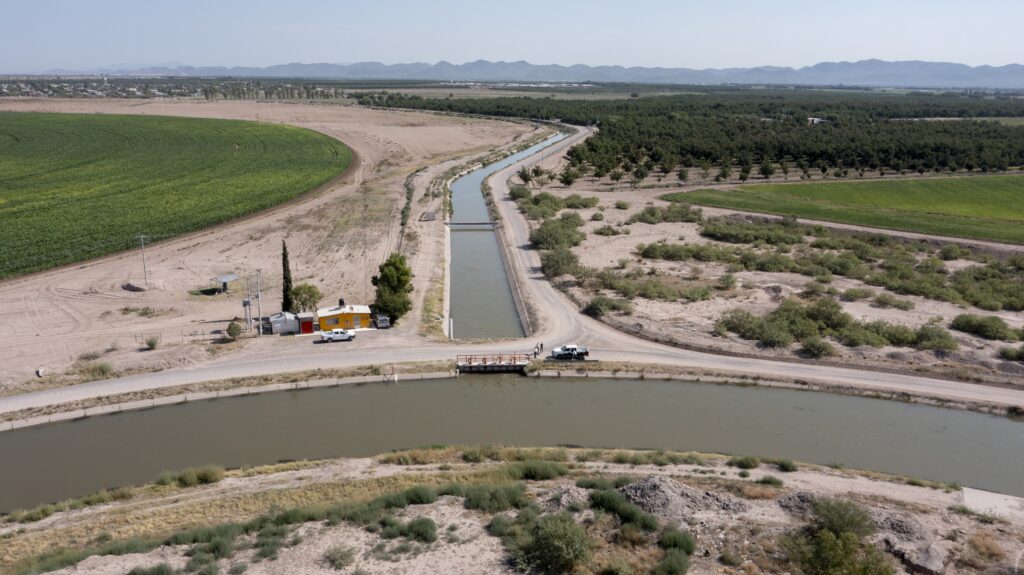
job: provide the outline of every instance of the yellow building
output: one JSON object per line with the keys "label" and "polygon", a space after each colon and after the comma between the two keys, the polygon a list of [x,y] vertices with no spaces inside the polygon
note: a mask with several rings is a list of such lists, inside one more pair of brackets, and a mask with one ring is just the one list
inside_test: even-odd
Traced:
{"label": "yellow building", "polygon": [[328,331],[334,329],[365,329],[374,327],[370,307],[365,305],[345,305],[319,309],[317,313],[317,322],[321,331]]}

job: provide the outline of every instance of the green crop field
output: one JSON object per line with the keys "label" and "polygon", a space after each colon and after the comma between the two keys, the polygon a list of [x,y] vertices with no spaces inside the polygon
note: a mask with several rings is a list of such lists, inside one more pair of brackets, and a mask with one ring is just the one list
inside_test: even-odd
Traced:
{"label": "green crop field", "polygon": [[296,127],[227,120],[82,114],[0,113],[0,278],[15,276],[137,247],[139,233],[158,240],[203,228],[285,202],[330,180],[348,166],[352,157],[348,147],[320,133]]}
{"label": "green crop field", "polygon": [[667,200],[708,206],[799,217],[930,234],[1024,244],[1024,176],[975,176],[969,177],[853,182],[747,185],[734,190],[698,190],[693,192],[668,194],[662,197]]}

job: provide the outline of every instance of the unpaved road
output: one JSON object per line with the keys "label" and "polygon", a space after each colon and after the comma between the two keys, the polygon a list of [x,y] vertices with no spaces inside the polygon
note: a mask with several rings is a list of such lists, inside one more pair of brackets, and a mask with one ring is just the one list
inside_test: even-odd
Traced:
{"label": "unpaved road", "polygon": [[[521,165],[530,165],[538,159],[534,156],[498,172],[490,178],[511,250],[514,265],[521,271],[523,294],[544,323],[530,339],[482,343],[433,343],[407,332],[401,334],[385,331],[364,333],[352,344],[313,345],[311,338],[268,338],[253,350],[259,352],[216,359],[193,366],[0,398],[0,413],[114,394],[227,378],[291,372],[319,368],[339,368],[370,364],[381,365],[408,361],[453,360],[456,354],[527,351],[538,341],[545,342],[547,349],[567,341],[589,346],[596,358],[608,361],[660,364],[771,378],[794,379],[863,389],[907,393],[951,400],[1010,405],[1024,405],[1024,390],[1002,388],[909,375],[884,373],[823,365],[787,363],[763,359],[727,357],[675,348],[628,336],[583,315],[540,274],[539,253],[528,248],[528,223],[518,212],[514,203],[507,199],[507,181]],[[577,134],[558,143],[546,153],[561,152],[590,135],[589,130],[582,130]]]}

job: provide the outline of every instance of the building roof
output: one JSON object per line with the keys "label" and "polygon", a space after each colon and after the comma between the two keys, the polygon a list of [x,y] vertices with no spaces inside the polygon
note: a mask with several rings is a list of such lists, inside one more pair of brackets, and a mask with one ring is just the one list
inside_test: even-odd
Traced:
{"label": "building roof", "polygon": [[337,306],[318,309],[317,314],[318,317],[326,317],[343,314],[370,314],[370,308],[366,305],[348,305],[344,306]]}
{"label": "building roof", "polygon": [[289,320],[293,320],[297,318],[296,314],[290,312],[286,312],[282,311],[282,312],[277,313],[270,316],[270,321],[274,321],[280,319]]}
{"label": "building roof", "polygon": [[239,279],[236,273],[226,273],[211,279],[219,283],[228,283]]}

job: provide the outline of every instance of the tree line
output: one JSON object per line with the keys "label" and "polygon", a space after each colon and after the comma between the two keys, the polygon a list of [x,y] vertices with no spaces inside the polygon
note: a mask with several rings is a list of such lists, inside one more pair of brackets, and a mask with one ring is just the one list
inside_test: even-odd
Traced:
{"label": "tree line", "polygon": [[727,177],[736,168],[745,180],[755,169],[766,178],[777,170],[822,171],[842,177],[850,170],[931,171],[1002,171],[1024,164],[1024,127],[1004,125],[989,118],[1024,117],[1024,99],[1005,97],[981,97],[964,93],[945,94],[858,92],[854,93],[790,89],[735,89],[696,94],[648,97],[625,100],[578,100],[539,98],[432,99],[392,92],[352,93],[361,104],[510,117],[521,117],[599,127],[597,134],[568,153],[573,169],[597,176],[630,174],[640,179],[657,172],[689,177],[681,168],[695,168]]}

